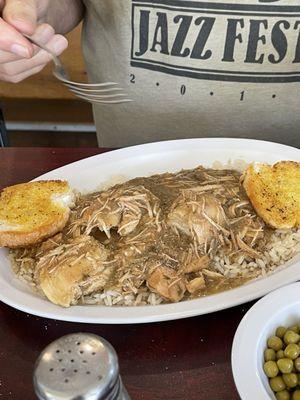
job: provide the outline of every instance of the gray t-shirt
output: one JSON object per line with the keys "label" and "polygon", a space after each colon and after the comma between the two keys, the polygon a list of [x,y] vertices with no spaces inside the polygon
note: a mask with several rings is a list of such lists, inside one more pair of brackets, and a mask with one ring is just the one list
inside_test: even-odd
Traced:
{"label": "gray t-shirt", "polygon": [[134,102],[120,105],[94,106],[94,112],[100,145],[118,147],[166,139],[216,136],[257,138],[284,143],[300,147],[300,0],[215,0],[211,1],[183,0],[84,0],[86,11],[83,34],[83,48],[90,80],[96,82],[115,81],[128,92]]}

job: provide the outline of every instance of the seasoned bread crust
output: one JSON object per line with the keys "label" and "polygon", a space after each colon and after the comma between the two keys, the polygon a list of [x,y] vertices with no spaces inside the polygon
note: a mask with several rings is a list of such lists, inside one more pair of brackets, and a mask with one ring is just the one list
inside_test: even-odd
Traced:
{"label": "seasoned bread crust", "polygon": [[291,161],[281,161],[272,166],[261,163],[254,163],[249,166],[243,176],[243,185],[250,200],[256,211],[265,222],[273,228],[282,229],[287,229],[295,227],[300,228],[300,163]]}
{"label": "seasoned bread crust", "polygon": [[74,200],[74,196],[67,182],[63,181],[39,181],[15,185],[4,189],[0,194],[0,246],[13,248],[33,245],[55,234],[64,228],[69,218],[70,208]]}

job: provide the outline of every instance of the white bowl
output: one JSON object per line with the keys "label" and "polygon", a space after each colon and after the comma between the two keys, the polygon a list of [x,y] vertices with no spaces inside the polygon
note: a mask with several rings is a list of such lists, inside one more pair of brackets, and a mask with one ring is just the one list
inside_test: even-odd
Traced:
{"label": "white bowl", "polygon": [[232,367],[234,379],[237,389],[242,400],[277,400],[269,386],[268,380],[263,371],[263,355],[267,339],[274,334],[277,326],[289,326],[300,322],[300,283],[298,282],[286,286],[272,292],[260,300],[249,310],[240,323],[235,335],[232,348]]}

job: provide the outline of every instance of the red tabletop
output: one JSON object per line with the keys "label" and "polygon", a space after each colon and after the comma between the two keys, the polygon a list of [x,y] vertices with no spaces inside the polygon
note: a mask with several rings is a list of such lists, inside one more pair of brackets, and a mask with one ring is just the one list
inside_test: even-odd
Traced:
{"label": "red tabletop", "polygon": [[[68,323],[40,318],[20,312],[0,303],[0,400],[35,400],[32,383],[32,375],[35,360],[46,345],[63,335],[76,332],[91,332],[104,337],[114,346],[119,356],[121,372],[125,385],[133,400],[235,400],[239,399],[233,380],[231,369],[231,346],[235,331],[242,317],[252,304],[248,304],[208,315],[175,321],[140,325],[100,325]],[[74,161],[106,151],[104,149],[72,148],[0,148],[0,189],[8,185],[26,181],[50,170]]]}

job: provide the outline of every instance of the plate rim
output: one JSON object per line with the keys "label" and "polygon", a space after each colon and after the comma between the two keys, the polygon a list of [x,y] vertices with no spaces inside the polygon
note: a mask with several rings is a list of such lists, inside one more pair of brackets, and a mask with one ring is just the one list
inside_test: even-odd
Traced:
{"label": "plate rim", "polygon": [[197,138],[183,139],[169,140],[153,142],[131,146],[123,148],[115,149],[102,153],[97,154],[87,157],[85,157],[76,161],[68,163],[62,166],[49,171],[31,180],[33,181],[45,177],[49,174],[53,172],[58,172],[62,169],[64,169],[67,167],[71,167],[77,164],[83,163],[87,160],[94,160],[100,157],[104,159],[109,158],[113,155],[116,157],[120,154],[129,152],[133,152],[137,151],[141,149],[151,150],[157,147],[166,147],[178,144],[190,144],[202,142],[205,143],[205,142],[210,143],[217,145],[224,142],[228,143],[237,144],[239,143],[244,144],[250,144],[250,146],[260,145],[264,145],[271,146],[275,149],[284,149],[288,151],[299,152],[299,162],[300,160],[300,149],[288,145],[270,141],[256,139],[238,138],[226,137],[222,138],[218,137],[212,137],[210,138]]}

